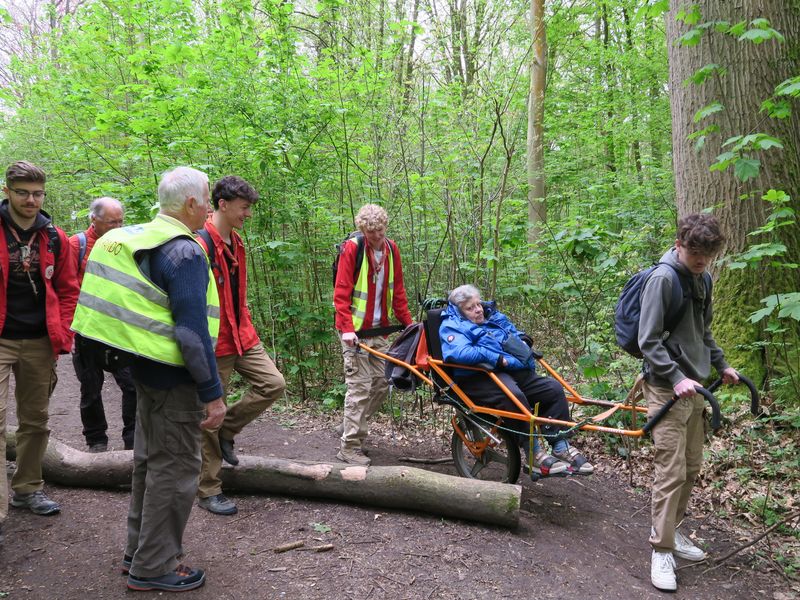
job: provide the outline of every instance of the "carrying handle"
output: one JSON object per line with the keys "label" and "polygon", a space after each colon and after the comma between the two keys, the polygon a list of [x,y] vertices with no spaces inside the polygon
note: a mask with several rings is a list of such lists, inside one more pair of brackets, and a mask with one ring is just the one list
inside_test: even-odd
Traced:
{"label": "carrying handle", "polygon": [[[751,397],[751,404],[750,411],[753,416],[758,417],[761,415],[760,400],[758,392],[752,381],[748,378],[740,373],[737,372],[740,382],[745,384],[749,389]],[[708,390],[713,393],[715,391],[722,385],[722,378],[718,379],[708,387]]]}
{"label": "carrying handle", "polygon": [[[706,399],[710,404],[712,411],[712,416],[711,423],[713,431],[717,431],[721,426],[721,413],[718,401],[709,390],[700,386],[695,386],[695,391]],[[650,431],[666,414],[679,399],[678,396],[674,396],[641,428],[645,433]]]}

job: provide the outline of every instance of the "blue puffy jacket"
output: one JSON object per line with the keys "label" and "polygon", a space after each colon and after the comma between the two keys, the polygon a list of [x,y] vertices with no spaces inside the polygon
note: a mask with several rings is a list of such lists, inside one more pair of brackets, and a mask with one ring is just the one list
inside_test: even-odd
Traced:
{"label": "blue puffy jacket", "polygon": [[[509,336],[520,337],[520,333],[504,314],[496,310],[495,302],[485,302],[484,309],[486,320],[481,324],[476,324],[463,317],[456,305],[449,303],[443,314],[443,319],[439,330],[444,361],[482,367],[488,370],[500,369],[500,359],[505,357],[507,364],[503,370],[517,370],[526,369],[535,370],[535,361],[532,356],[524,363],[503,349],[503,345]],[[456,369],[454,374],[458,377],[472,375],[474,371]]]}

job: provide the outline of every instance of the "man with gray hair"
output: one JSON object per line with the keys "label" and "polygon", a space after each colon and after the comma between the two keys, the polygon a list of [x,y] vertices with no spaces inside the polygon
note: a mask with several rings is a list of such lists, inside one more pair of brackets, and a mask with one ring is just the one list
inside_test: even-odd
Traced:
{"label": "man with gray hair", "polygon": [[[76,375],[81,385],[80,414],[83,427],[83,431],[89,451],[93,453],[108,451],[107,423],[102,398],[102,389],[104,381],[104,369],[94,358],[90,352],[81,352],[83,338],[76,334],[72,360]],[[90,205],[89,214],[91,223],[88,229],[70,237],[70,244],[77,259],[79,286],[82,281],[89,255],[97,240],[109,231],[122,226],[124,222],[124,208],[119,200],[108,197],[94,199]],[[123,424],[122,437],[125,450],[133,449],[136,408],[136,393],[129,367],[121,367],[110,371],[122,393],[122,414]]]}
{"label": "man with gray hair", "polygon": [[219,328],[219,300],[206,253],[192,234],[204,224],[210,198],[207,175],[189,167],[179,167],[163,174],[158,189],[160,213],[149,223],[115,229],[99,239],[89,259],[72,328],[86,338],[130,357],[138,399],[131,498],[127,522],[127,543],[122,563],[129,589],[141,591],[185,591],[204,585],[205,572],[182,565],[182,538],[197,490],[201,463],[201,429],[213,429],[221,426],[226,410],[213,349]]}

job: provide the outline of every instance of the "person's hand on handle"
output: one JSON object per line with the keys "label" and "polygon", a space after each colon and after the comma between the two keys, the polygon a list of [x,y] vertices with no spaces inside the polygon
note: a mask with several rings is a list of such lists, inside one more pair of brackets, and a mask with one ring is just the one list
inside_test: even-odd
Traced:
{"label": "person's hand on handle", "polygon": [[358,344],[358,338],[355,332],[347,332],[343,333],[341,338],[344,343],[349,346],[354,346]]}
{"label": "person's hand on handle", "polygon": [[206,417],[200,424],[201,429],[212,430],[221,426],[225,416],[227,408],[223,398],[219,398],[206,404]]}
{"label": "person's hand on handle", "polygon": [[689,378],[684,378],[673,387],[673,390],[676,396],[680,398],[685,398],[690,397],[696,394],[696,387],[702,387],[701,384]]}
{"label": "person's hand on handle", "polygon": [[722,373],[722,379],[724,384],[739,384],[739,378],[738,373],[731,367],[727,367]]}

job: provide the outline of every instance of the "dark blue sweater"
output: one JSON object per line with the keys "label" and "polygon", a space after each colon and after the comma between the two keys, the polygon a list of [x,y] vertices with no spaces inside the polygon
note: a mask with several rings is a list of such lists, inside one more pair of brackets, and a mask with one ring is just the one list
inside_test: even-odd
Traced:
{"label": "dark blue sweater", "polygon": [[156,389],[167,390],[182,384],[196,384],[199,399],[203,402],[209,402],[221,397],[223,392],[217,369],[214,349],[208,329],[206,310],[206,293],[209,280],[209,270],[207,260],[200,245],[186,238],[176,238],[148,253],[149,261],[137,258],[143,266],[149,263],[149,276],[152,282],[167,293],[175,324],[176,338],[184,359],[185,367],[176,367],[138,357],[133,366],[133,376],[139,383]]}

